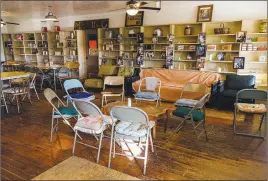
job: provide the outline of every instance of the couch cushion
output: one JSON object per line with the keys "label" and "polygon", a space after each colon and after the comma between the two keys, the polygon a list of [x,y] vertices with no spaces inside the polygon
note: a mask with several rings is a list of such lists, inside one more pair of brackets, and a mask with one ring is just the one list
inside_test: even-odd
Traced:
{"label": "couch cushion", "polygon": [[[179,107],[171,113],[175,116],[185,118],[183,117],[187,116],[191,109],[192,108],[180,107]],[[193,119],[193,121],[198,122],[204,119],[205,118],[205,114],[200,111],[196,110],[195,109],[192,113]]]}
{"label": "couch cushion", "polygon": [[238,90],[254,88],[255,82],[255,76],[251,75],[227,75],[226,78],[225,85],[225,89],[231,89]]}
{"label": "couch cushion", "polygon": [[132,67],[120,67],[117,75],[119,76],[130,77],[132,76],[134,72],[134,68]]}
{"label": "couch cushion", "polygon": [[91,79],[86,79],[84,85],[86,88],[102,88],[103,86],[103,79],[93,78],[89,78]]}
{"label": "couch cushion", "polygon": [[235,98],[237,94],[239,91],[240,90],[225,89],[227,90],[224,90],[221,92],[220,93],[221,96],[226,97],[230,97]]}
{"label": "couch cushion", "polygon": [[138,93],[134,94],[135,99],[136,98],[151,99],[158,99],[159,97],[157,93],[151,92],[136,92]]}
{"label": "couch cushion", "polygon": [[116,66],[108,65],[101,65],[98,73],[99,76],[108,75],[115,75],[116,73],[116,69],[117,67]]}

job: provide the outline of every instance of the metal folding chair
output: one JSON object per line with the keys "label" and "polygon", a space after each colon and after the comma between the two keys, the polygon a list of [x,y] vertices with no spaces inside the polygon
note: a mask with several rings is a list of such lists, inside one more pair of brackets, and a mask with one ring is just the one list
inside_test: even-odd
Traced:
{"label": "metal folding chair", "polygon": [[[143,100],[148,101],[157,101],[156,106],[158,106],[158,103],[161,104],[160,92],[161,88],[161,80],[155,77],[144,77],[140,82],[139,88],[137,93],[134,94],[135,99],[141,101]],[[145,81],[145,88],[142,87],[144,86],[143,84]],[[157,91],[157,87],[158,85],[158,89]]]}
{"label": "metal folding chair", "polygon": [[[264,138],[266,135],[267,130],[265,125],[264,136],[257,135],[245,133],[237,132],[236,130],[237,124],[236,126],[237,118],[237,113],[242,112],[240,113],[245,113],[256,114],[260,115],[260,124],[258,130],[260,131],[264,120],[265,124],[266,123],[265,119],[267,112],[267,91],[254,89],[243,89],[237,93],[234,111],[233,128],[235,134],[241,135],[254,137],[259,138]],[[263,101],[265,103],[260,104],[256,104],[242,103],[240,103],[245,101],[246,100],[253,100],[253,102],[259,101]]]}
{"label": "metal folding chair", "polygon": [[[113,151],[113,159],[117,153],[117,155],[127,156],[129,157],[130,155],[123,154],[115,152],[115,141],[118,140],[127,144],[137,144],[137,142],[141,145],[145,145],[145,156],[140,156],[132,155],[130,156],[136,158],[140,159],[144,159],[144,166],[143,173],[146,174],[146,168],[148,156],[149,139],[150,139],[152,152],[154,152],[152,137],[151,129],[155,126],[155,122],[151,121],[149,121],[148,116],[145,112],[140,109],[134,107],[116,106],[111,109],[110,114],[113,120],[119,120],[120,122],[116,125],[115,126],[115,121],[113,121],[110,146],[109,157],[108,167],[110,168],[111,164],[111,155]],[[122,129],[122,125],[126,123],[130,125],[135,125],[139,124],[140,126],[136,132],[132,128],[133,132],[126,131],[130,129]],[[112,148],[113,146],[113,150],[112,152]]]}
{"label": "metal folding chair", "polygon": [[[102,108],[104,104],[104,99],[105,101],[106,105],[107,103],[107,97],[112,97],[116,96],[120,97],[121,95],[122,99],[123,102],[124,98],[124,77],[122,76],[107,76],[104,78],[104,82],[103,91],[101,92],[102,98]],[[110,86],[123,86],[119,88],[107,88],[106,84],[107,85]]]}
{"label": "metal folding chair", "polygon": [[[50,138],[50,142],[52,142],[53,131],[54,133],[55,129],[58,133],[58,119],[61,118],[62,118],[63,122],[66,124],[75,132],[74,128],[73,128],[68,120],[69,119],[79,117],[79,115],[75,108],[69,107],[66,106],[56,94],[54,91],[49,88],[48,88],[44,90],[44,95],[45,97],[52,106],[53,107],[52,112],[52,118],[51,129]],[[57,119],[55,126],[54,124],[54,119]],[[78,135],[80,139],[82,138]]]}
{"label": "metal folding chair", "polygon": [[[69,79],[71,80],[66,80],[64,83],[64,88],[67,94],[66,99],[67,97],[67,106],[69,101],[73,102],[71,101],[74,99],[78,99],[82,100],[91,101],[95,99],[95,97],[94,95],[87,92],[84,88],[82,84],[79,80],[75,79]],[[70,89],[71,90],[74,89],[78,89],[82,90],[80,92],[70,93]]]}
{"label": "metal folding chair", "polygon": [[182,121],[180,123],[169,137],[167,140],[168,142],[174,134],[179,132],[186,122],[187,121],[189,121],[192,125],[193,126],[195,135],[197,135],[196,133],[196,129],[202,122],[203,126],[203,131],[196,137],[198,138],[204,132],[205,132],[206,140],[208,140],[206,128],[205,119],[206,115],[205,112],[201,112],[201,111],[205,104],[209,96],[209,94],[205,94],[194,106],[187,107],[184,105],[182,106],[178,106],[176,110],[171,113],[170,117],[174,119],[178,119]]}
{"label": "metal folding chair", "polygon": [[[110,122],[108,119],[111,119],[107,116],[102,114],[100,110],[96,105],[91,102],[83,100],[79,100],[73,99],[73,104],[80,116],[79,120],[78,121],[74,127],[75,132],[75,136],[74,141],[72,154],[73,153],[74,155],[76,143],[79,143],[86,146],[97,149],[98,151],[97,158],[97,162],[98,164],[100,155],[103,136],[103,132],[106,130],[107,126]],[[77,139],[78,131],[93,135],[98,141],[98,136],[99,138],[99,143],[98,147],[97,147],[77,141]],[[89,123],[88,118],[94,121],[94,122]],[[100,127],[96,128],[96,124],[100,125],[98,126]]]}

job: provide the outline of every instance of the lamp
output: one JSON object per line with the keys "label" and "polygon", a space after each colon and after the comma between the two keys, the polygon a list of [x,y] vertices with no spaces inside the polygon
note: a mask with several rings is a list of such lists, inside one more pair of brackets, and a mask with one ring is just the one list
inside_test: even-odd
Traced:
{"label": "lamp", "polygon": [[57,17],[53,15],[52,11],[51,10],[51,6],[47,6],[49,7],[49,11],[47,16],[45,16],[45,20],[52,21],[58,20],[57,19]]}
{"label": "lamp", "polygon": [[133,16],[135,16],[138,12],[138,8],[137,10],[135,6],[128,6],[128,7],[127,11],[126,11],[128,15]]}

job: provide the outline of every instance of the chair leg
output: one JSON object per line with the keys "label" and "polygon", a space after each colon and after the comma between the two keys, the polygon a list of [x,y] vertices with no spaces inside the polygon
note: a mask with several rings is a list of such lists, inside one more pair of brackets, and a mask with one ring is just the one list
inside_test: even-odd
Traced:
{"label": "chair leg", "polygon": [[154,147],[152,137],[152,132],[150,130],[149,138],[150,136],[151,149],[152,152],[154,152]]}
{"label": "chair leg", "polygon": [[8,109],[5,98],[3,93],[2,92],[2,97],[6,110],[7,113],[9,113]]}
{"label": "chair leg", "polygon": [[41,89],[42,91],[44,79],[42,75],[41,82]]}
{"label": "chair leg", "polygon": [[77,136],[77,129],[75,132],[74,143],[73,144],[72,155],[74,155],[75,151],[76,142]]}
{"label": "chair leg", "polygon": [[31,105],[33,106],[31,99],[31,96],[29,91],[28,95],[28,99]]}
{"label": "chair leg", "polygon": [[52,118],[51,129],[50,138],[50,142],[52,142],[53,133],[54,129],[53,131],[54,123],[54,118],[52,114]]}
{"label": "chair leg", "polygon": [[205,132],[206,140],[207,142],[208,140],[208,138],[206,129],[205,118],[203,121],[203,128]]}
{"label": "chair leg", "polygon": [[110,168],[111,164],[111,155],[113,143],[113,139],[115,139],[114,136],[114,125],[112,126],[111,137],[110,144],[109,157],[108,164],[108,168]]}
{"label": "chair leg", "polygon": [[261,121],[259,126],[259,130],[261,130],[262,124],[265,117],[265,114],[263,114],[261,118]]}
{"label": "chair leg", "polygon": [[144,167],[144,171],[143,172],[144,176],[146,174],[146,170],[148,155],[148,150],[149,144],[148,146],[149,139],[148,141],[149,134],[148,134],[146,139],[146,143],[145,154]]}
{"label": "chair leg", "polygon": [[35,92],[38,99],[39,100],[41,99],[39,97],[36,89],[35,86],[33,88]]}
{"label": "chair leg", "polygon": [[103,131],[102,131],[99,142],[98,152],[97,156],[97,160],[96,163],[99,163],[99,159],[101,150],[102,142],[103,135]]}
{"label": "chair leg", "polygon": [[15,99],[16,97],[16,101],[18,113],[20,113],[20,102],[18,96],[16,94]]}
{"label": "chair leg", "polygon": [[107,96],[104,96],[105,102],[106,106],[107,104]]}
{"label": "chair leg", "polygon": [[185,120],[183,120],[177,127],[173,132],[168,138],[166,142],[168,142],[171,137],[176,133],[178,133],[180,129],[181,129],[183,124],[184,124]]}
{"label": "chair leg", "polygon": [[[113,141],[113,158],[115,158],[115,138]],[[116,133],[115,132],[115,134],[116,134]]]}
{"label": "chair leg", "polygon": [[103,105],[104,103],[104,95],[102,95],[102,98],[101,107],[105,106]]}

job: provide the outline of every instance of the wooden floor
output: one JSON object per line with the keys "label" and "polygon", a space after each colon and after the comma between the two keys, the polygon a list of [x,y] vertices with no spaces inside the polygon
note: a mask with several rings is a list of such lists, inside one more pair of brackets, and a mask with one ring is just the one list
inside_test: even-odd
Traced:
{"label": "wooden floor", "polygon": [[[155,147],[155,153],[149,152],[149,158],[146,177],[142,175],[143,162],[132,160],[126,157],[116,156],[112,161],[111,168],[141,179],[162,179],[166,180],[171,179],[181,180],[190,179],[207,180],[222,179],[233,179],[240,180],[250,179],[259,180],[257,179],[267,180],[266,173],[266,145],[265,140],[234,135],[231,125],[232,121],[232,113],[207,109],[207,127],[209,139],[207,143],[203,134],[197,140],[191,127],[187,127],[177,134],[167,143],[165,141],[171,132],[170,128],[167,133],[163,133],[163,120],[159,121],[157,127],[157,137],[154,141]],[[49,138],[51,119],[51,107],[40,93],[41,101],[33,100],[34,108],[26,103],[23,106],[21,114],[2,114],[1,129],[2,136],[1,147],[1,180],[29,180],[33,178],[72,156],[71,151],[73,143],[73,133],[66,125],[61,124],[59,130],[59,134],[54,134],[52,143],[49,142]],[[95,163],[97,151],[82,145],[77,145],[75,155]],[[106,167],[108,162],[109,138],[104,139],[103,148],[101,153],[100,164]],[[95,139],[86,135],[82,135],[84,142],[97,143]],[[100,105],[99,95],[97,95],[96,104]]]}

